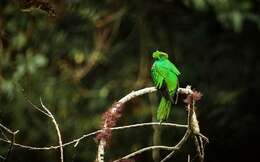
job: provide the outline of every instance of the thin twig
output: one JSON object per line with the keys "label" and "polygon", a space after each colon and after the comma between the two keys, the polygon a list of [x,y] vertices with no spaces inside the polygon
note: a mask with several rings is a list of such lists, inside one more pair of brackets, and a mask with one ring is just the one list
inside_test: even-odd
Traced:
{"label": "thin twig", "polygon": [[197,153],[198,158],[199,156],[199,161],[202,162],[204,161],[204,159],[202,151],[203,151],[200,145],[199,141],[198,137],[199,139],[199,136],[195,136],[194,134],[194,139]]}
{"label": "thin twig", "polygon": [[[188,128],[184,136],[183,137],[175,147],[179,149],[180,149],[187,140],[190,135],[190,131]],[[164,162],[174,155],[176,152],[176,150],[174,150],[169,154],[162,160],[159,162]]]}
{"label": "thin twig", "polygon": [[121,158],[114,161],[112,162],[119,162],[119,161],[124,159],[128,159],[132,157],[138,155],[136,154],[141,154],[143,152],[156,149],[172,150],[178,150],[179,148],[175,146],[171,147],[167,146],[148,146],[150,147],[146,147],[136,151],[125,156]]}
{"label": "thin twig", "polygon": [[178,124],[172,123],[165,123],[155,122],[151,122],[149,123],[143,123],[130,125],[126,126],[122,126],[111,128],[111,130],[115,130],[129,128],[140,127],[154,125],[169,126],[174,127],[187,128],[187,125]]}
{"label": "thin twig", "polygon": [[204,139],[206,143],[209,143],[209,139],[205,136],[203,134],[200,133],[198,134],[201,138],[202,136],[203,141]]}
{"label": "thin twig", "polygon": [[5,156],[4,158],[1,154],[0,156],[0,159],[5,160]]}
{"label": "thin twig", "polygon": [[58,136],[60,152],[60,158],[61,162],[65,161],[64,160],[63,152],[62,141],[60,130],[58,125],[53,115],[45,106],[42,101],[40,97],[40,99],[41,105],[48,114],[52,120],[52,121],[54,125]]}
{"label": "thin twig", "polygon": [[0,127],[4,129],[6,131],[11,134],[15,133],[12,131],[11,130],[0,123]]}
{"label": "thin twig", "polygon": [[8,139],[4,132],[3,131],[1,127],[0,130],[3,137],[7,140],[8,140]]}
{"label": "thin twig", "polygon": [[[143,123],[130,125],[115,127],[109,129],[114,130],[122,130],[132,128],[148,126],[155,125],[168,126],[172,127],[187,128],[187,125],[184,125],[172,123],[165,123],[155,122],[152,122],[148,123]],[[62,147],[68,146],[74,144],[74,146],[82,140],[90,136],[95,135],[101,132],[103,130],[98,130],[87,134],[85,134],[80,137],[69,142],[63,144]],[[56,146],[40,147],[29,146],[16,143],[14,143],[14,147],[15,146],[27,149],[34,150],[45,150],[56,149],[60,148],[60,146]],[[0,138],[0,142],[1,141],[8,143],[11,143],[11,141]]]}
{"label": "thin twig", "polygon": [[[197,155],[199,158],[200,162],[203,162],[204,160],[204,154],[205,156],[204,147],[204,142],[202,136],[198,135],[194,135],[195,140],[196,152],[197,150]],[[206,140],[205,143],[207,142]]]}
{"label": "thin twig", "polygon": [[1,157],[3,160],[3,162],[8,161],[10,155],[14,144],[15,142],[15,136],[19,131],[20,130],[13,131],[6,127],[0,123],[0,126],[2,134],[7,141],[8,139],[5,135],[3,131],[2,133],[2,129],[4,129],[4,130],[12,135],[12,139],[11,139],[9,148],[7,154],[5,158],[1,156]]}
{"label": "thin twig", "polygon": [[14,131],[16,132],[12,132],[12,138],[11,143],[8,150],[7,154],[4,160],[3,161],[3,162],[7,162],[9,158],[12,151],[13,145],[15,142],[15,138],[16,134],[20,131]]}
{"label": "thin twig", "polygon": [[27,97],[24,93],[24,96],[27,101],[31,106],[45,115],[51,118],[50,114],[48,114],[48,113],[44,111],[40,108],[34,104],[29,100],[28,95]]}
{"label": "thin twig", "polygon": [[201,136],[198,136],[199,141],[201,150],[201,155],[204,160],[205,151],[204,150],[204,143]]}

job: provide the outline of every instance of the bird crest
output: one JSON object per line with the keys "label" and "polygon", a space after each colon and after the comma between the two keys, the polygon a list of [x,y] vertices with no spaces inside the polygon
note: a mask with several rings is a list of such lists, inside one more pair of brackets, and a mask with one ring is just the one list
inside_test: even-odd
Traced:
{"label": "bird crest", "polygon": [[154,52],[153,53],[153,58],[155,59],[168,58],[168,54],[164,52],[159,51],[158,50]]}

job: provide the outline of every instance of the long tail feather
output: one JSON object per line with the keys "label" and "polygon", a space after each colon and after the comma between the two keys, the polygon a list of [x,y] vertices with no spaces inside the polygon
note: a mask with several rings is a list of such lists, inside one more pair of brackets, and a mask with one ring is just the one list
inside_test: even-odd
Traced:
{"label": "long tail feather", "polygon": [[166,99],[164,98],[166,97],[162,97],[157,111],[157,121],[158,119],[161,123],[162,122],[168,119],[170,113],[171,107],[171,101]]}

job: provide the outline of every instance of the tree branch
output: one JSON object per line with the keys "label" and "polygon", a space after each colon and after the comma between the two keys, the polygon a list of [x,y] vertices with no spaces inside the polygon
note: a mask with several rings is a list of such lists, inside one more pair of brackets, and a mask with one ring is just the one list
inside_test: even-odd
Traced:
{"label": "tree branch", "polygon": [[138,96],[145,95],[143,94],[151,93],[156,91],[158,90],[154,87],[148,87],[150,88],[145,88],[137,91],[133,91],[124,97],[120,99],[117,103],[113,105],[111,109],[107,112],[109,117],[106,118],[103,125],[102,132],[99,142],[96,161],[97,160],[99,162],[104,162],[104,158],[105,148],[107,141],[110,136],[109,132],[107,131],[110,126],[111,122],[114,124],[115,124],[120,115],[121,109],[122,109],[122,105],[129,101],[130,100]]}

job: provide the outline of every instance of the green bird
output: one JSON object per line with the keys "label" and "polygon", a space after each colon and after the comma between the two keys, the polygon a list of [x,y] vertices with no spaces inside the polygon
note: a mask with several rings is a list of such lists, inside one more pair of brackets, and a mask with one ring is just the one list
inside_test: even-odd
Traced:
{"label": "green bird", "polygon": [[157,121],[158,119],[161,123],[162,122],[168,119],[170,112],[171,108],[171,104],[174,103],[173,98],[176,94],[177,89],[179,85],[179,80],[178,78],[180,74],[179,70],[177,69],[173,63],[169,61],[168,56],[168,54],[163,52],[158,51],[154,51],[152,57],[153,55],[154,62],[151,69],[151,74],[153,82],[157,89],[161,92],[162,96],[160,102],[157,112]]}

